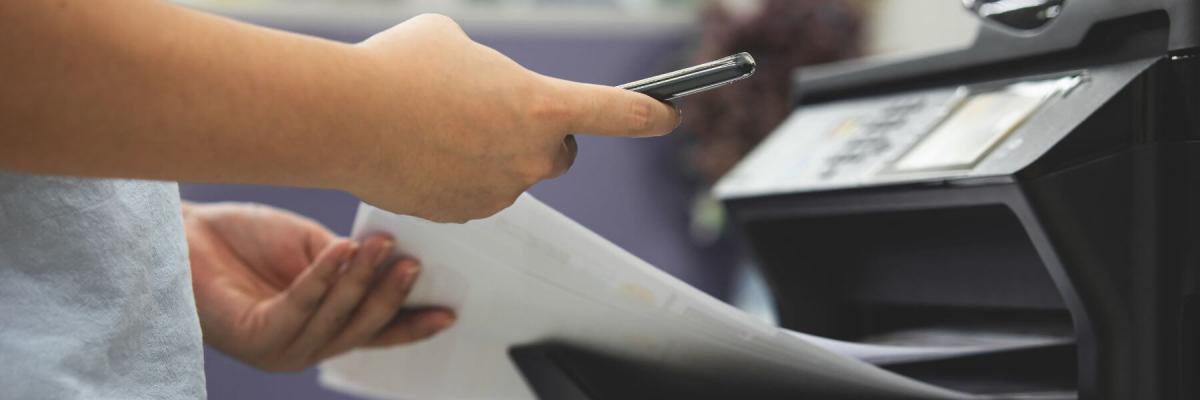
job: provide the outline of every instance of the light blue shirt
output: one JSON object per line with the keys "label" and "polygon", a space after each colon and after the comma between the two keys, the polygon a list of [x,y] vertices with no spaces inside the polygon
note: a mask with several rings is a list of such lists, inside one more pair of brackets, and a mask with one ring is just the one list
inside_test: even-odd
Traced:
{"label": "light blue shirt", "polygon": [[192,291],[185,240],[179,208],[178,186],[174,183],[33,176],[0,172],[0,399],[203,399],[205,395],[202,342]]}

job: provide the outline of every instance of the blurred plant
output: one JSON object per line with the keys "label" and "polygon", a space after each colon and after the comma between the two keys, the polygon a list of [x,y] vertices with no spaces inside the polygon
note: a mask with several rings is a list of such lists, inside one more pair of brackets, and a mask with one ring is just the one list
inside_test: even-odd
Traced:
{"label": "blurred plant", "polygon": [[792,71],[799,66],[825,63],[855,57],[861,54],[863,12],[858,1],[826,0],[726,0],[711,2],[702,14],[702,37],[693,61],[702,62],[744,51],[751,53],[758,63],[757,71],[751,78],[723,88],[689,97],[685,104],[684,130],[687,134],[683,154],[685,170],[699,182],[700,186],[690,205],[690,236],[696,244],[720,247],[726,223],[724,209],[710,194],[709,187],[727,172],[788,116],[793,107],[790,102]]}
{"label": "blurred plant", "polygon": [[694,61],[706,61],[743,51],[751,53],[758,62],[758,70],[751,78],[727,87],[690,97],[685,108],[685,131],[691,135],[685,151],[686,163],[706,186],[712,184],[729,170],[783,120],[793,110],[790,103],[791,75],[796,67],[830,62],[855,57],[861,53],[862,29],[862,11],[856,3],[838,0],[779,0],[747,1],[714,1],[703,11],[702,22],[703,35]]}

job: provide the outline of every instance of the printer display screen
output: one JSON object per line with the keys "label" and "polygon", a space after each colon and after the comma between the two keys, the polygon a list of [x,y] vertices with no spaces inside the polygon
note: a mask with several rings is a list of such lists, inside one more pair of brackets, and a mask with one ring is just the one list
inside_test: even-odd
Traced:
{"label": "printer display screen", "polygon": [[898,172],[955,169],[971,167],[977,162],[993,147],[1030,117],[1045,101],[1050,93],[1046,91],[1014,90],[1010,88],[974,94],[966,98],[942,121],[931,130],[921,141],[894,163],[892,170]]}

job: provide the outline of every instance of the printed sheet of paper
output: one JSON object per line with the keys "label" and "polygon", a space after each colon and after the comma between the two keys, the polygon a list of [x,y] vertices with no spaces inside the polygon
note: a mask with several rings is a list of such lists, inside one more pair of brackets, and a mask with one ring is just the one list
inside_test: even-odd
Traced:
{"label": "printed sheet of paper", "polygon": [[575,344],[621,356],[683,366],[701,365],[799,382],[816,392],[868,397],[965,398],[969,396],[902,377],[846,355],[829,351],[805,337],[764,323],[664,273],[525,194],[513,206],[492,217],[460,225],[433,223],[416,218],[396,215],[365,205],[360,206],[354,229],[356,237],[378,231],[393,234],[401,251],[421,259],[424,269],[410,297],[410,305],[443,305],[457,310],[459,320],[452,328],[424,342],[389,349],[356,351],[323,363],[320,380],[330,387],[365,396],[386,399],[458,400],[463,399],[535,399],[507,354],[510,347],[550,340]]}

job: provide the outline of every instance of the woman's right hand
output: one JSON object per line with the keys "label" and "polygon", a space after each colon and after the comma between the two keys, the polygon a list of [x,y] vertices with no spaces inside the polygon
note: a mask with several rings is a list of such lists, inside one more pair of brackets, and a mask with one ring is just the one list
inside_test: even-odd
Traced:
{"label": "woman's right hand", "polygon": [[381,124],[368,130],[356,147],[366,150],[351,171],[349,190],[367,202],[391,211],[443,222],[460,222],[489,216],[505,208],[534,183],[564,174],[575,159],[576,144],[572,133],[637,137],[666,134],[678,125],[679,115],[675,107],[638,93],[612,87],[571,82],[544,76],[526,69],[496,51],[471,40],[451,19],[438,15],[421,15],[376,35],[355,46],[378,79],[363,88],[373,100],[366,115],[401,116],[379,119]]}

